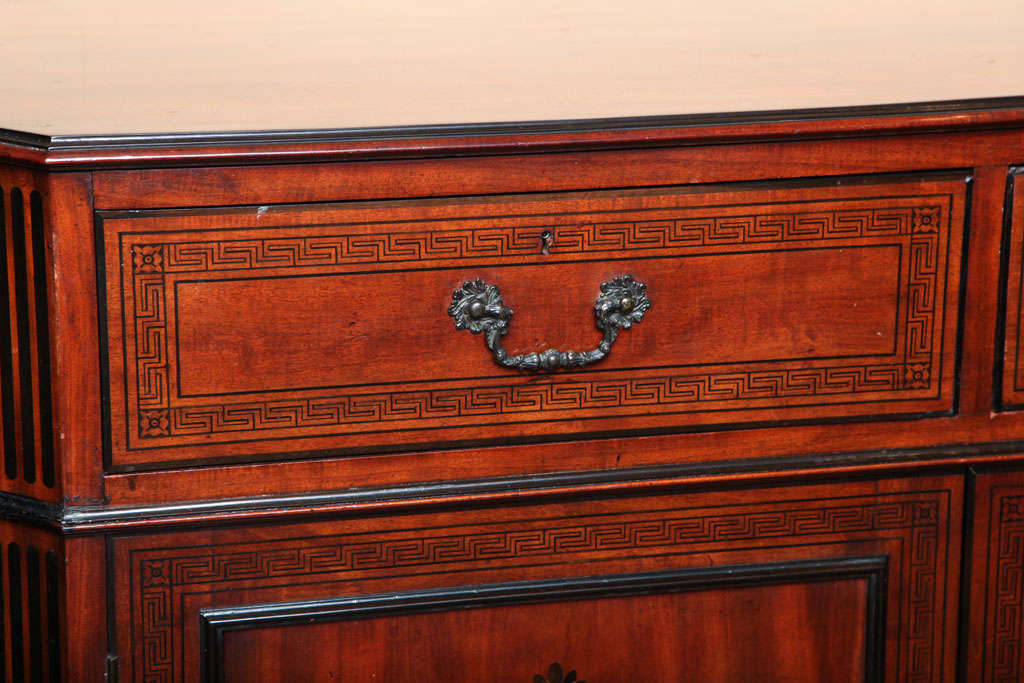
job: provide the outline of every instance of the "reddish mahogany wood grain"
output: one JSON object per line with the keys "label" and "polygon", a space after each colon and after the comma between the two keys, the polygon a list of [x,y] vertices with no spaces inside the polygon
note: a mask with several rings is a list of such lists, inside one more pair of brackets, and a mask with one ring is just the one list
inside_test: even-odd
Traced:
{"label": "reddish mahogany wood grain", "polygon": [[553,662],[564,664],[563,671],[576,670],[581,681],[696,680],[717,683],[749,681],[810,681],[859,682],[864,680],[867,592],[864,580],[846,580],[494,607],[245,630],[225,634],[223,676],[231,683],[340,680],[349,681],[402,680],[530,683]]}
{"label": "reddish mahogany wood grain", "polygon": [[1016,469],[1007,471],[984,471],[975,477],[969,557],[967,603],[963,605],[968,625],[964,661],[965,680],[970,682],[1019,680],[1024,674],[1024,586],[1020,579],[1024,566],[1024,548],[1021,541],[1024,530],[1024,474]]}
{"label": "reddish mahogany wood grain", "polygon": [[[180,393],[193,396],[415,380],[441,381],[451,377],[455,358],[461,376],[496,375],[491,353],[480,344],[477,353],[466,334],[447,329],[448,292],[477,277],[501,287],[505,303],[517,313],[503,345],[513,355],[551,348],[584,350],[595,348],[601,333],[593,328],[592,310],[601,282],[625,272],[645,283],[658,302],[635,329],[623,334],[601,369],[619,369],[638,362],[647,365],[728,365],[777,359],[891,355],[896,346],[900,249],[892,244],[848,249],[818,249],[619,262],[607,264],[530,265],[496,270],[483,265],[444,272],[407,272],[237,281],[230,279],[178,285],[176,301]],[[842,282],[841,286],[822,289],[822,282]],[[369,301],[387,305],[367,307]]]}
{"label": "reddish mahogany wood grain", "polygon": [[53,210],[58,209],[60,192],[50,193],[47,175],[0,164],[0,226],[4,247],[3,316],[3,341],[0,345],[0,402],[2,417],[4,475],[0,475],[0,490],[50,501],[58,500],[60,493],[57,478],[59,441],[54,429],[54,385],[52,379],[53,338],[51,332],[53,249]]}
{"label": "reddish mahogany wood grain", "polygon": [[[632,192],[553,194],[245,210],[103,215],[112,459],[117,468],[305,452],[494,440],[641,428],[674,430],[716,424],[935,412],[952,410],[960,236],[965,200],[963,179],[927,176],[896,182],[872,178],[842,183],[651,189]],[[590,313],[601,283],[629,274],[645,284],[654,303],[642,323],[621,334],[609,358],[596,367],[532,375],[498,367],[479,341],[456,329],[446,311],[453,289],[478,278],[498,286],[516,314],[505,344],[510,353],[595,348],[598,338]],[[540,251],[543,231],[555,234],[549,255]]]}
{"label": "reddish mahogany wood grain", "polygon": [[97,503],[103,499],[101,477],[95,464],[102,460],[101,409],[95,382],[100,373],[99,320],[94,314],[96,298],[96,262],[86,257],[90,250],[81,240],[81,226],[92,221],[91,178],[87,173],[55,174],[47,177],[53,268],[50,307],[51,312],[53,379],[55,385],[54,428],[57,438],[58,476],[61,481],[66,501],[70,504]]}
{"label": "reddish mahogany wood grain", "polygon": [[1007,270],[1005,284],[1005,334],[1002,345],[1001,405],[1010,408],[1020,408],[1024,401],[1024,356],[1021,352],[1024,333],[1022,321],[1024,282],[1024,206],[1024,186],[1017,172],[1009,176],[1010,202],[1005,208],[1007,224],[1006,247]]}
{"label": "reddish mahogany wood grain", "polygon": [[971,185],[971,206],[967,229],[969,246],[966,250],[965,269],[972,274],[966,281],[963,302],[963,317],[959,405],[959,411],[965,414],[991,414],[994,408],[993,368],[996,364],[995,347],[992,342],[996,335],[1000,314],[998,303],[1000,295],[999,264],[1001,249],[1003,206],[1005,200],[1006,166],[987,166],[973,169]]}
{"label": "reddish mahogany wood grain", "polygon": [[[746,489],[510,507],[490,506],[471,510],[357,518],[288,525],[267,525],[116,537],[112,540],[118,652],[124,680],[199,680],[200,610],[297,601],[318,601],[415,590],[669,570],[852,558],[885,558],[889,588],[885,595],[885,678],[954,681],[956,612],[962,495],[960,476],[868,481],[754,490]],[[765,633],[778,634],[790,618],[797,632],[816,630],[813,649],[824,647],[817,624],[828,618],[844,621],[832,628],[848,635],[862,622],[863,612],[844,617],[839,605],[864,604],[856,587],[844,586],[832,597],[807,587],[787,588],[785,583],[736,599],[716,590],[680,600],[681,609],[703,610],[704,635],[711,650],[733,647],[781,668],[824,663],[820,651],[802,664],[786,660],[787,646],[765,647]],[[512,618],[482,622],[478,629],[496,647],[529,639]],[[433,636],[400,630],[393,620],[387,631],[398,649],[411,638],[443,646],[445,629],[440,623]],[[841,676],[853,667],[851,652],[862,648],[860,639],[847,639],[847,645],[831,657]],[[557,600],[549,622],[537,627],[556,638],[567,631]],[[746,608],[749,620],[759,623],[771,603],[779,624],[758,628],[733,620]],[[713,675],[731,675],[728,662],[698,660]],[[325,652],[336,631],[305,632]],[[308,670],[322,674],[336,655],[326,652],[311,663]],[[511,623],[511,638],[500,638],[502,624]],[[562,661],[584,673],[587,662]],[[273,632],[262,645],[275,648]],[[543,606],[526,611],[543,617]],[[667,654],[657,662],[663,666],[672,661]],[[824,608],[836,599],[837,612]],[[595,665],[609,660],[594,656]]]}
{"label": "reddish mahogany wood grain", "polygon": [[242,167],[101,171],[95,173],[95,205],[100,210],[198,206],[267,205],[284,202],[304,202],[592,189],[714,182],[754,181],[782,178],[968,168],[980,165],[1012,165],[1024,158],[1024,132],[1017,130],[870,137],[861,139],[821,140],[594,151],[516,156],[492,156],[305,165],[273,165]]}
{"label": "reddish mahogany wood grain", "polygon": [[[674,148],[502,157],[294,166],[100,173],[96,177],[99,195],[121,181],[125,206],[159,205],[162,200],[187,203],[350,198],[366,194],[343,189],[360,175],[390,196],[458,191],[545,189],[659,181],[718,180],[836,172],[840,163],[843,171],[976,165],[980,162],[1008,162],[1021,157],[1019,130],[976,130],[969,132],[792,142]],[[267,492],[302,490],[301,480],[315,471],[329,486],[448,477],[452,471],[473,475],[600,467],[615,461],[642,464],[691,460],[717,453],[801,453],[1016,439],[1023,432],[1015,415],[981,417],[992,396],[985,383],[993,364],[985,352],[997,320],[990,283],[997,277],[992,252],[1003,165],[976,171],[972,189],[971,246],[967,253],[972,277],[967,286],[968,324],[963,327],[960,392],[962,416],[946,420],[835,429],[791,428],[778,432],[754,431],[737,434],[693,435],[684,440],[653,440],[640,454],[618,446],[560,447],[564,454],[554,457],[552,448],[499,449],[501,462],[481,462],[471,452],[438,454],[427,468],[420,454],[391,455],[387,468],[369,465],[380,477],[376,481],[361,475],[359,459],[348,459],[325,466],[300,462],[286,468],[294,475],[266,480],[250,489],[244,482],[248,468],[214,468],[195,474],[195,481],[218,481],[209,488],[190,489],[186,495],[200,497],[260,489]],[[88,344],[97,334],[90,330],[93,281],[89,252],[80,249],[85,203],[72,197],[89,192],[83,182],[78,190],[61,190],[46,196],[55,213],[78,216],[66,221],[55,215],[53,253],[64,276],[55,276],[52,297],[63,289],[73,295],[76,306],[54,299],[53,326],[67,325],[73,345]],[[81,361],[64,362],[68,379],[57,393],[58,401],[66,401],[61,427],[81,435],[67,440],[68,457],[62,457],[65,477],[83,476],[83,481],[68,488],[71,499],[93,502],[101,499],[96,453],[101,449],[92,362],[98,356],[82,347]],[[140,483],[138,475],[107,477],[111,495],[120,501],[140,500],[122,482]],[[300,173],[313,173],[315,182],[284,182]],[[168,500],[180,496],[161,484],[155,495]],[[180,480],[186,473],[175,472],[157,477],[163,482]],[[795,129],[810,130],[818,124],[794,123]],[[54,359],[59,361],[61,340],[55,338]],[[243,476],[232,486],[223,477]],[[399,168],[416,172],[391,177]],[[72,415],[71,404],[83,407]]]}
{"label": "reddish mahogany wood grain", "polygon": [[[142,506],[205,499],[240,499],[237,507],[201,514],[183,508],[170,518],[109,519],[76,527],[75,537],[4,521],[7,543],[32,544],[59,557],[59,638],[66,680],[100,681],[108,650],[120,658],[120,680],[197,680],[202,609],[469,585],[671,569],[874,556],[890,557],[886,680],[952,680],[961,646],[967,680],[1014,679],[1020,647],[1016,583],[1019,474],[997,469],[977,478],[965,603],[960,604],[961,485],[968,466],[1020,467],[1024,414],[1016,408],[1017,283],[1024,258],[1021,189],[1015,184],[1008,233],[1002,229],[1010,166],[1024,162],[1019,113],[928,117],[451,140],[175,149],[11,152],[17,164],[0,168],[0,187],[39,192],[44,219],[41,253],[29,225],[23,274],[15,274],[15,253],[5,253],[9,290],[24,276],[27,299],[46,286],[44,317],[12,314],[11,350],[13,399],[33,409],[32,423],[13,413],[18,471],[0,489],[51,503]],[[171,278],[178,290],[175,339],[154,354],[180,353],[185,394],[344,383],[438,381],[453,363],[466,387],[492,368],[480,338],[456,330],[444,311],[451,289],[476,272],[497,282],[516,314],[507,344],[512,351],[593,343],[591,310],[596,284],[626,267],[684,304],[655,303],[647,320],[622,335],[602,371],[640,379],[649,373],[637,360],[758,365],[787,354],[813,366],[806,354],[882,353],[908,335],[895,327],[876,330],[924,300],[941,309],[942,396],[925,400],[906,388],[905,415],[833,405],[798,414],[822,424],[795,424],[789,405],[752,403],[725,422],[691,423],[701,433],[662,433],[680,425],[655,413],[594,431],[586,415],[517,432],[542,443],[507,444],[498,429],[482,426],[457,444],[448,431],[423,440],[396,438],[382,454],[379,439],[348,436],[320,453],[317,437],[306,432],[258,452],[196,436],[179,451],[104,463],[102,412],[104,355],[124,380],[124,340],[152,332],[117,308],[122,292],[132,305],[133,246],[104,241],[116,234],[139,245],[183,243],[188,229],[214,241],[277,232],[290,239],[347,217],[365,237],[375,216],[391,213],[409,236],[423,220],[436,238],[441,221],[469,207],[530,205],[536,215],[566,200],[584,212],[627,200],[647,211],[673,191],[702,210],[731,197],[735,216],[754,203],[866,201],[870,200],[901,209],[906,196],[953,195],[941,214],[953,248],[939,255],[915,232],[905,242],[924,255],[911,270],[881,239],[865,248],[791,253],[755,244],[708,253],[637,251],[638,257],[558,253],[549,268],[537,254],[446,260],[401,277],[393,262],[354,265],[332,280],[319,264],[303,265],[302,277],[239,285],[220,271]],[[862,600],[857,584],[820,583],[745,589],[637,598],[670,622],[684,615],[722,614],[703,635],[720,644],[726,636],[765,666],[806,678],[808,666],[831,680],[858,673],[860,611],[821,630],[819,620]],[[251,511],[243,506],[251,497],[650,465],[691,465],[695,469],[642,481],[521,485],[513,490],[383,499]],[[239,676],[285,649],[319,646],[306,662],[313,677],[332,667],[339,652],[325,646],[346,628],[386,629],[368,623],[236,633],[230,662]],[[632,524],[669,508],[677,521],[699,508],[701,517],[737,513],[716,527],[738,535],[700,541],[680,532],[655,549],[647,525],[616,545],[586,545],[587,527]],[[49,324],[55,485],[24,479],[24,433],[43,438],[43,321]],[[563,631],[572,602],[522,607],[550,641]],[[510,622],[483,612],[465,638],[516,647],[530,639],[487,637]],[[747,659],[709,656],[702,677],[729,679]],[[15,677],[9,604],[5,601],[3,678]],[[539,531],[556,518],[573,530],[561,546],[549,548]],[[51,174],[25,167],[83,164],[141,167]],[[588,664],[611,648],[584,632],[578,654]],[[27,676],[51,672],[25,640],[20,647]],[[21,634],[34,633],[26,582],[22,584]],[[439,629],[419,644],[445,650],[455,637]],[[883,511],[828,516],[827,508],[849,503]],[[389,318],[396,310],[420,332],[396,334]],[[797,503],[808,506],[789,527],[776,515]],[[454,545],[429,546],[441,526],[453,531]],[[750,472],[716,468],[723,461],[757,462]],[[25,515],[25,499],[4,498],[10,515]],[[969,624],[966,644],[955,638],[959,609]],[[529,540],[491,546],[493,531]],[[53,524],[61,509],[39,507],[40,523]],[[407,287],[415,296],[405,308],[393,305]],[[8,203],[4,236],[9,247],[14,236]],[[767,633],[780,641],[777,648],[756,647]],[[934,290],[908,279],[934,276]],[[590,681],[584,664],[563,660]],[[373,647],[366,666],[388,653]],[[395,650],[412,635],[396,630]],[[551,377],[523,383],[542,389]]]}
{"label": "reddish mahogany wood grain", "polygon": [[109,650],[107,631],[108,620],[106,595],[108,590],[106,556],[106,541],[102,536],[83,538],[66,538],[63,543],[64,553],[63,558],[65,607],[62,612],[62,633],[66,634],[62,644],[66,652],[63,681],[104,681],[106,674],[106,654]]}
{"label": "reddish mahogany wood grain", "polygon": [[65,638],[68,631],[64,574],[64,541],[58,533],[6,520],[0,520],[0,665],[0,676],[9,681],[39,681],[60,680],[61,669],[69,659]]}
{"label": "reddish mahogany wood grain", "polygon": [[[924,421],[869,422],[860,424],[795,426],[621,439],[601,439],[514,446],[491,446],[390,454],[385,457],[369,455],[290,462],[170,469],[148,472],[108,474],[103,479],[112,504],[127,505],[210,498],[243,498],[252,495],[292,494],[320,490],[332,491],[426,481],[432,482],[550,472],[559,472],[675,464],[703,464],[711,468],[722,461],[808,455],[805,473],[815,476],[838,465],[829,462],[831,453],[871,453],[896,449],[913,452],[927,444],[927,460],[902,459],[896,464],[877,467],[901,469],[930,466],[933,458],[942,463],[967,466],[973,462],[1012,462],[1022,457],[1011,453],[989,457],[979,445],[970,455],[941,458],[942,447],[958,448],[983,441],[1016,443],[1023,426],[1019,413],[931,419]],[[775,476],[769,463],[764,463],[751,474],[711,476],[712,481],[740,476],[749,481]],[[841,472],[852,474],[857,468],[855,458],[842,458]]]}
{"label": "reddish mahogany wood grain", "polygon": [[817,119],[772,121],[770,111],[764,122],[676,127],[645,127],[632,130],[600,130],[584,132],[539,133],[530,135],[501,134],[482,136],[401,137],[390,140],[357,139],[353,141],[255,144],[206,144],[149,146],[142,144],[104,148],[100,145],[86,146],[80,149],[63,149],[58,145],[28,146],[0,142],[0,155],[16,163],[50,169],[137,168],[168,166],[235,165],[241,163],[314,163],[327,161],[429,156],[532,153],[540,151],[575,150],[613,146],[626,147],[711,144],[757,140],[795,140],[811,138],[840,138],[943,131],[988,130],[1019,126],[1024,120],[1024,114],[1015,109],[878,116],[853,116]]}

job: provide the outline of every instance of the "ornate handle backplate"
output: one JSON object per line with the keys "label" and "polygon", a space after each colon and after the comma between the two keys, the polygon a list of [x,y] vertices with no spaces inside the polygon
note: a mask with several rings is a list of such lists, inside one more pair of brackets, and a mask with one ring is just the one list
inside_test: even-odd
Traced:
{"label": "ornate handle backplate", "polygon": [[543,675],[534,675],[534,683],[585,683],[585,681],[578,680],[577,674],[574,669],[563,676],[563,671],[561,665],[557,663],[553,663],[549,668],[546,677]]}
{"label": "ornate handle backplate", "polygon": [[603,332],[603,338],[596,348],[586,351],[549,349],[511,357],[503,347],[501,339],[508,332],[513,312],[503,302],[498,288],[479,279],[467,282],[453,293],[448,314],[454,318],[456,329],[467,329],[475,334],[484,333],[486,346],[492,351],[495,361],[503,367],[532,371],[585,366],[601,360],[607,356],[620,330],[640,322],[651,303],[646,293],[646,285],[633,279],[632,275],[625,275],[603,283],[594,307],[597,328]]}

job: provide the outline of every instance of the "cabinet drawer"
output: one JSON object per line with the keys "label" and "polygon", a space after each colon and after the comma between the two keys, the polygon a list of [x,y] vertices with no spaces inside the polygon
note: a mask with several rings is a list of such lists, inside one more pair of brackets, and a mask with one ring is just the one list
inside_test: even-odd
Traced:
{"label": "cabinet drawer", "polygon": [[960,549],[961,477],[943,477],[605,499],[564,499],[554,503],[237,528],[225,528],[118,537],[111,540],[112,597],[122,681],[474,681],[531,682],[555,661],[587,681],[665,680],[748,681],[754,670],[763,681],[953,681]]}
{"label": "cabinet drawer", "polygon": [[[615,433],[723,428],[765,423],[948,413],[953,407],[965,179],[923,176],[902,179],[699,187],[363,203],[109,213],[98,218],[104,260],[109,456],[114,470],[215,459],[219,461]],[[500,366],[482,336],[457,327],[449,308],[466,282],[465,299],[486,290],[493,318],[496,293],[513,313],[501,342],[508,355],[526,355],[523,366],[543,365],[546,349],[585,351],[597,349],[604,333],[595,326],[595,301],[612,301],[611,315],[621,315],[623,298],[636,298],[631,327],[620,330],[605,359],[584,366],[534,372]],[[628,276],[634,285],[617,293],[607,285]]]}

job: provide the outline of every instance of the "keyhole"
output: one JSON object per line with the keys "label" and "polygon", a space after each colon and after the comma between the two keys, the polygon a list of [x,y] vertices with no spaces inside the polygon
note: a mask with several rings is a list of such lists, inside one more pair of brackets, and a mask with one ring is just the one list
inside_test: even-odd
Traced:
{"label": "keyhole", "polygon": [[542,232],[540,237],[542,254],[546,255],[550,255],[550,249],[553,245],[554,241],[554,236],[553,232],[549,230],[546,230]]}

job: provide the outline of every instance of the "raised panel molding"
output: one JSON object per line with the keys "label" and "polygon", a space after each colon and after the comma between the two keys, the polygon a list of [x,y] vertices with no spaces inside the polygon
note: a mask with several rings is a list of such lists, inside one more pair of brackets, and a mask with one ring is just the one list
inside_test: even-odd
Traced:
{"label": "raised panel molding", "polygon": [[117,539],[113,545],[117,573],[128,581],[115,587],[119,613],[132,616],[120,624],[119,642],[134,644],[120,655],[132,672],[127,681],[195,681],[201,664],[189,644],[199,637],[199,612],[249,604],[332,599],[344,596],[505,582],[529,577],[541,580],[616,574],[645,569],[689,569],[708,565],[738,565],[883,556],[889,567],[885,661],[888,678],[911,681],[942,680],[949,665],[953,635],[959,546],[953,532],[960,498],[959,481],[948,479],[887,482],[883,494],[866,485],[804,487],[757,492],[760,502],[745,502],[741,492],[577,503],[569,513],[559,505],[407,517],[387,521],[325,522],[292,527],[260,527],[234,540],[229,530]]}
{"label": "raised panel molding", "polygon": [[[867,683],[881,683],[884,675],[885,616],[887,597],[888,565],[886,557],[843,557],[818,560],[712,567],[471,586],[359,596],[352,598],[202,610],[200,614],[204,682],[227,683],[231,680],[225,661],[225,638],[240,631],[274,629],[361,619],[382,619],[455,610],[513,607],[540,603],[594,601],[642,595],[659,596],[678,592],[707,591],[744,587],[769,587],[783,584],[864,581],[866,598],[860,606],[864,615],[863,652],[845,652],[843,659],[862,659],[863,679]],[[636,670],[658,664],[632,658],[630,670],[613,673],[623,679],[638,675]],[[354,660],[364,643],[337,642],[334,649],[350,649]],[[515,667],[529,664],[506,660],[500,663],[487,661],[486,666],[500,666],[505,674]],[[658,671],[665,681],[683,671]],[[621,626],[605,624],[605,638]],[[447,648],[464,650],[459,642],[445,642]],[[701,624],[690,624],[686,631],[699,632]],[[398,649],[412,648],[415,643],[401,642]],[[723,647],[724,643],[708,643],[708,649]],[[846,620],[854,623],[856,615],[847,615]],[[373,645],[386,651],[385,642]],[[462,657],[479,658],[463,651]],[[421,675],[429,675],[430,669],[421,669]],[[665,638],[673,638],[673,633],[664,633]]]}

